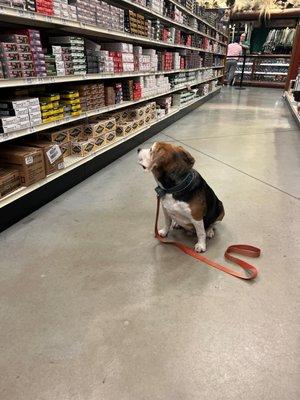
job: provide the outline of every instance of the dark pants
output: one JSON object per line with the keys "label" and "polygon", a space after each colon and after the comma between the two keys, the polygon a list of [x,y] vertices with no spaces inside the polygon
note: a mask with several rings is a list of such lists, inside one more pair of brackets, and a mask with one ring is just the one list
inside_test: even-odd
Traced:
{"label": "dark pants", "polygon": [[226,77],[228,84],[232,85],[234,78],[235,72],[237,68],[237,65],[238,61],[234,59],[228,59],[226,63]]}

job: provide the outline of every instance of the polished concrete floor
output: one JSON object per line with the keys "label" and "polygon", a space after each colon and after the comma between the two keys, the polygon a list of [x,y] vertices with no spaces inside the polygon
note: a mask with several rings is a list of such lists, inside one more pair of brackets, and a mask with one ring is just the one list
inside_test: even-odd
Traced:
{"label": "polished concrete floor", "polygon": [[172,248],[160,245],[154,240],[152,232],[155,207],[154,179],[137,165],[135,150],[125,156],[9,229],[0,236],[0,317],[0,400],[300,400],[300,317],[299,296],[300,274],[299,252],[300,224],[300,133],[282,100],[280,90],[248,89],[242,92],[226,87],[222,93],[157,136],[161,140],[181,143],[196,157],[196,166],[224,202],[227,216],[218,227],[216,237],[209,242],[207,255],[221,262],[226,245],[242,242],[260,246],[264,254],[256,263],[261,273],[253,284],[241,281],[198,263]]}

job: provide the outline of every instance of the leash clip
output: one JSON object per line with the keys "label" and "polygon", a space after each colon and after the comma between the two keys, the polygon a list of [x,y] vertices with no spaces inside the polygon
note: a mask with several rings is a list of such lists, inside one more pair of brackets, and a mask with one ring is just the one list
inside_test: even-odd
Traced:
{"label": "leash clip", "polygon": [[158,198],[160,198],[164,196],[165,196],[166,192],[164,189],[159,186],[158,185],[155,189],[156,193]]}

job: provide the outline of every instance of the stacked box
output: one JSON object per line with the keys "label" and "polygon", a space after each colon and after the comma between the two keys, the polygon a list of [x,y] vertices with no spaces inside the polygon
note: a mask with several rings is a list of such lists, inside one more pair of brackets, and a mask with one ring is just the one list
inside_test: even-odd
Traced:
{"label": "stacked box", "polygon": [[140,80],[138,80],[133,83],[133,100],[135,100],[136,101],[141,99],[142,95],[142,85]]}
{"label": "stacked box", "polygon": [[0,158],[0,162],[2,166],[12,167],[18,170],[20,176],[21,186],[28,186],[37,182],[46,177],[45,171],[44,160],[42,149],[40,149],[29,147],[7,145],[1,147]]}
{"label": "stacked box", "polygon": [[42,14],[51,16],[54,12],[53,7],[53,0],[35,0],[35,4],[36,12]]}
{"label": "stacked box", "polygon": [[107,73],[111,72],[112,74],[114,71],[114,62],[113,57],[110,57],[109,55],[109,51],[105,50],[101,50],[100,52],[99,59],[99,72],[103,72]]}
{"label": "stacked box", "polygon": [[85,44],[85,51],[87,67],[87,73],[95,73],[102,72],[100,70],[101,50],[101,46],[98,44],[91,41],[87,39],[86,38],[84,42]]}
{"label": "stacked box", "polygon": [[55,55],[47,54],[45,54],[45,60],[46,72],[47,76],[55,76],[57,75],[56,66],[56,60]]}
{"label": "stacked box", "polygon": [[124,101],[130,101],[134,100],[134,82],[131,78],[130,80],[126,80],[123,84],[123,97]]}
{"label": "stacked box", "polygon": [[176,70],[180,69],[181,64],[181,60],[180,55],[178,52],[174,52],[173,55],[173,59],[172,63],[173,65],[173,69]]}
{"label": "stacked box", "polygon": [[[158,107],[157,113],[158,111],[158,116],[161,117],[169,113],[170,110],[172,105],[172,97],[170,96],[165,96],[167,97],[162,97],[158,99],[157,99],[156,103]],[[163,112],[159,111],[161,110],[165,110]]]}
{"label": "stacked box", "polygon": [[0,36],[0,59],[2,66],[3,74],[5,78],[36,77],[35,66],[29,43],[28,35],[14,34],[5,34]]}
{"label": "stacked box", "polygon": [[134,55],[135,69],[136,71],[145,72],[151,71],[151,59],[150,55],[136,54]]}
{"label": "stacked box", "polygon": [[134,12],[130,10],[126,10],[125,13],[125,31],[134,34],[146,37],[148,37],[149,29],[149,21],[145,19],[146,18],[142,15]]}
{"label": "stacked box", "polygon": [[142,89],[142,97],[144,97],[153,96],[170,90],[170,84],[168,79],[169,78],[162,75],[158,75],[160,76],[146,76],[141,79]]}
{"label": "stacked box", "polygon": [[164,14],[164,0],[148,0],[148,5],[153,11],[162,15]]}
{"label": "stacked box", "polygon": [[96,25],[96,11],[97,1],[95,0],[69,0],[69,4],[70,4],[76,8],[77,20],[87,24],[94,25]]}
{"label": "stacked box", "polygon": [[38,139],[42,138],[43,140],[47,140],[53,143],[60,144],[68,143],[70,140],[69,132],[70,134],[70,128],[60,128],[62,129],[57,129],[45,132],[42,132],[38,134]]}
{"label": "stacked box", "polygon": [[104,107],[105,106],[105,102],[104,85],[101,83],[93,83],[95,84],[90,84],[80,85],[76,86],[76,90],[79,92],[81,109],[84,111],[91,110]]}
{"label": "stacked box", "polygon": [[31,12],[35,12],[36,10],[36,4],[35,0],[25,0],[24,5],[26,10],[30,11]]}
{"label": "stacked box", "polygon": [[122,102],[123,100],[123,93],[122,84],[120,83],[116,83],[115,86],[115,90],[116,96],[115,103],[117,104]]}
{"label": "stacked box", "polygon": [[95,143],[93,139],[89,139],[91,140],[81,141],[75,141],[71,142],[71,154],[75,156],[78,156],[85,157],[92,153],[95,149]]}
{"label": "stacked box", "polygon": [[110,5],[104,1],[98,1],[96,7],[96,21],[97,25],[103,28],[118,31],[124,31],[124,10],[114,6]]}
{"label": "stacked box", "polygon": [[27,141],[25,146],[28,146],[40,149],[43,151],[44,159],[44,164],[46,175],[48,175],[58,171],[64,168],[64,164],[63,157],[60,146],[57,144],[49,143],[49,141],[41,140],[36,140],[34,141]]}
{"label": "stacked box", "polygon": [[24,30],[18,31],[18,33],[28,36],[29,45],[30,47],[30,51],[32,54],[35,72],[36,72],[36,76],[41,77],[45,77],[46,75],[46,70],[45,55],[42,46],[41,38],[40,33],[38,30],[32,29],[26,29]]}
{"label": "stacked box", "polygon": [[115,88],[112,86],[105,86],[105,103],[107,106],[114,105],[116,102],[116,97]]}
{"label": "stacked box", "polygon": [[79,91],[75,89],[76,90],[73,90],[65,91],[60,94],[61,100],[60,99],[60,104],[63,108],[65,116],[68,117],[68,116],[75,117],[81,115],[82,112],[81,107],[80,99],[80,95]]}
{"label": "stacked box", "polygon": [[20,177],[18,169],[17,169],[13,167],[0,167],[0,199],[5,196],[14,191],[20,187]]}
{"label": "stacked box", "polygon": [[60,103],[60,94],[56,93],[48,93],[50,94],[45,94],[41,97],[39,98],[41,111],[42,121],[44,124],[53,122],[64,118],[65,117],[64,108]]}
{"label": "stacked box", "polygon": [[175,107],[181,107],[188,102],[194,99],[196,95],[196,92],[194,91],[182,91],[184,92],[175,93],[172,97],[172,105]]}
{"label": "stacked box", "polygon": [[55,56],[56,60],[56,67],[58,75],[82,74],[86,74],[86,62],[84,50],[84,39],[79,37],[69,36],[62,36],[60,37],[50,37],[49,40],[50,44],[52,44],[52,52]]}
{"label": "stacked box", "polygon": [[68,4],[68,0],[53,0],[54,15],[60,18],[66,19],[69,20],[77,20],[77,17],[76,6]]}
{"label": "stacked box", "polygon": [[31,127],[39,125],[42,123],[40,106],[38,98],[26,98],[18,100],[0,100],[0,132],[5,133],[12,132]]}
{"label": "stacked box", "polygon": [[[149,56],[150,58],[150,71],[157,71],[158,69],[158,57],[157,53],[155,49],[143,49],[142,52],[144,56]],[[147,60],[146,61],[147,63]]]}

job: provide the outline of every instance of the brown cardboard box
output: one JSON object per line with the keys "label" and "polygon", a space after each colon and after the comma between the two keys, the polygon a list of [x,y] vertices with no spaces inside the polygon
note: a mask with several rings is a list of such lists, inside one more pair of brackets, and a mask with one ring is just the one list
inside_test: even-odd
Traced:
{"label": "brown cardboard box", "polygon": [[60,145],[56,143],[50,143],[47,141],[42,141],[41,140],[34,142],[35,141],[30,142],[26,142],[28,146],[35,147],[39,148],[43,150],[45,166],[46,175],[48,175],[58,171],[64,168],[64,164],[63,157],[61,150]]}
{"label": "brown cardboard box", "polygon": [[14,191],[19,187],[20,187],[20,179],[19,172],[17,169],[8,167],[4,168],[0,168],[0,198],[1,198]]}
{"label": "brown cardboard box", "polygon": [[147,125],[148,125],[152,122],[151,118],[151,114],[147,114],[144,119],[144,123]]}
{"label": "brown cardboard box", "polygon": [[69,156],[71,155],[71,142],[68,142],[60,144],[60,148],[64,159]]}
{"label": "brown cardboard box", "polygon": [[132,130],[133,132],[137,130],[138,128],[139,130],[139,125],[138,120],[134,120],[132,123]]}
{"label": "brown cardboard box", "polygon": [[143,118],[139,118],[138,121],[139,126],[138,129],[141,129],[145,124],[145,117],[141,117]]}
{"label": "brown cardboard box", "polygon": [[125,122],[125,123],[118,125],[116,131],[116,137],[124,137],[132,133],[133,123],[131,122]]}
{"label": "brown cardboard box", "polygon": [[115,141],[116,139],[116,132],[114,131],[110,132],[109,132],[105,134],[106,145],[107,144],[109,144]]}
{"label": "brown cardboard box", "polygon": [[95,146],[95,150],[99,150],[97,149],[104,147],[106,144],[106,134],[102,134],[97,137],[93,139],[94,144]]}
{"label": "brown cardboard box", "polygon": [[19,146],[8,145],[1,148],[0,157],[0,163],[5,166],[10,166],[14,168],[18,169],[22,186],[28,186],[41,180],[46,177],[44,162],[43,150],[31,147]]}
{"label": "brown cardboard box", "polygon": [[94,123],[92,127],[93,133],[93,137],[96,137],[104,133],[106,133],[117,130],[116,129],[116,122],[115,118],[111,117],[106,119],[98,120],[98,122]]}
{"label": "brown cardboard box", "polygon": [[129,121],[131,121],[137,119],[138,119],[144,116],[145,112],[145,107],[138,107],[140,108],[131,109],[129,112]]}
{"label": "brown cardboard box", "polygon": [[69,129],[69,141],[79,140],[78,139],[83,131],[83,125],[74,125],[76,126],[71,126]]}
{"label": "brown cardboard box", "polygon": [[65,143],[69,141],[69,128],[67,129],[63,129],[47,132],[43,132],[38,135],[38,138],[42,138],[48,140],[52,142],[59,143]]}
{"label": "brown cardboard box", "polygon": [[71,142],[71,154],[74,155],[81,156],[83,157],[88,155],[94,151],[95,149],[95,144],[93,139],[86,141]]}

